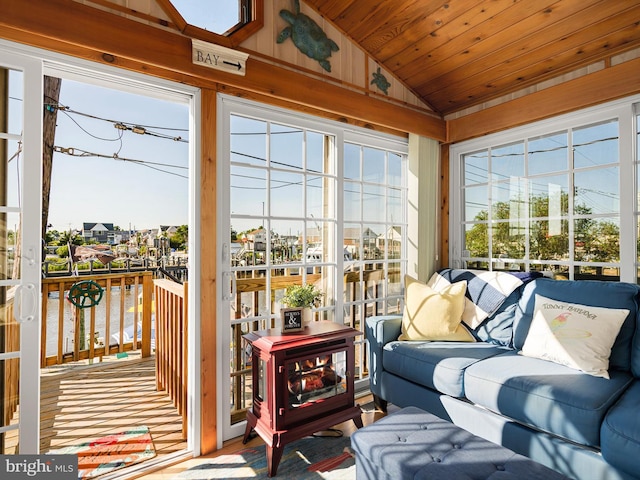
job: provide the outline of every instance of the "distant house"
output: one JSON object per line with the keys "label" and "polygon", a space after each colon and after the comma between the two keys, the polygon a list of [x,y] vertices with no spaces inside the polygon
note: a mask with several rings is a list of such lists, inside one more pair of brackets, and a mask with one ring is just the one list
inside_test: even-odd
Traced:
{"label": "distant house", "polygon": [[160,225],[158,229],[151,230],[149,235],[147,238],[147,244],[152,247],[158,249],[162,255],[169,255],[170,245],[169,239],[178,231],[178,226]]}
{"label": "distant house", "polygon": [[265,229],[261,228],[246,233],[246,238],[247,242],[246,244],[246,248],[251,251],[266,251],[266,242],[267,240],[266,235],[267,233]]}
{"label": "distant house", "polygon": [[85,242],[95,241],[95,242],[108,244],[112,245],[116,243],[115,238],[115,231],[113,223],[93,223],[83,222],[82,236]]}
{"label": "distant house", "polygon": [[386,248],[387,252],[388,258],[400,258],[402,243],[402,237],[400,227],[396,226],[392,226],[383,234],[377,237],[377,248],[382,251]]}

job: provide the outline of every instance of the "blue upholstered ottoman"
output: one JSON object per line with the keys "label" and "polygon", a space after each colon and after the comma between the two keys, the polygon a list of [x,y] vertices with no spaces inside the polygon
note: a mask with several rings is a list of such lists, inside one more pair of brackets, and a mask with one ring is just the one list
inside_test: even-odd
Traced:
{"label": "blue upholstered ottoman", "polygon": [[567,480],[565,476],[499,445],[492,443],[416,407],[407,407],[357,431],[351,437],[351,444],[356,456],[356,480],[416,480],[420,479],[449,480]]}

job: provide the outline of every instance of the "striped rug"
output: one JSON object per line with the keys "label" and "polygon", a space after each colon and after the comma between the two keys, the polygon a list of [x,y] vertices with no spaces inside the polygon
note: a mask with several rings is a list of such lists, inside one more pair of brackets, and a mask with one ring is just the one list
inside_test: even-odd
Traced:
{"label": "striped rug", "polygon": [[[276,474],[276,479],[315,480],[321,479],[334,480],[355,480],[355,461],[350,446],[350,437],[344,437],[320,436],[318,437],[306,437],[285,446],[282,459],[279,464]],[[247,478],[259,480],[268,478],[265,445],[260,445],[241,449],[231,454],[223,455],[209,459],[203,459],[201,463],[175,476],[173,480],[197,480]]]}
{"label": "striped rug", "polygon": [[140,426],[99,438],[87,442],[50,451],[48,454],[78,454],[78,479],[90,479],[155,457],[156,453],[148,427]]}

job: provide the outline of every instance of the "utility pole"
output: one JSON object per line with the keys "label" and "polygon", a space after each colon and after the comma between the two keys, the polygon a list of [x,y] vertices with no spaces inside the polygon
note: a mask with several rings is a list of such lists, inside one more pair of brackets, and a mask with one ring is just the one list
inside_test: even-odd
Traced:
{"label": "utility pole", "polygon": [[42,238],[44,242],[48,222],[49,204],[51,185],[52,165],[59,100],[62,79],[48,76],[44,76],[44,102],[43,119],[43,165],[42,188]]}

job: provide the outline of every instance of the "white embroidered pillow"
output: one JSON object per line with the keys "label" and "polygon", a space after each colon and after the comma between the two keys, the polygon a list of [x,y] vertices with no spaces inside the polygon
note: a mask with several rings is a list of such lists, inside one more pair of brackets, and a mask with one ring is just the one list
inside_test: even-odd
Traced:
{"label": "white embroidered pillow", "polygon": [[609,360],[612,347],[623,323],[629,313],[628,309],[618,309],[580,305],[551,299],[535,294],[535,304],[532,322],[521,352],[525,356],[540,358],[573,368],[598,377],[609,378],[608,372]]}

